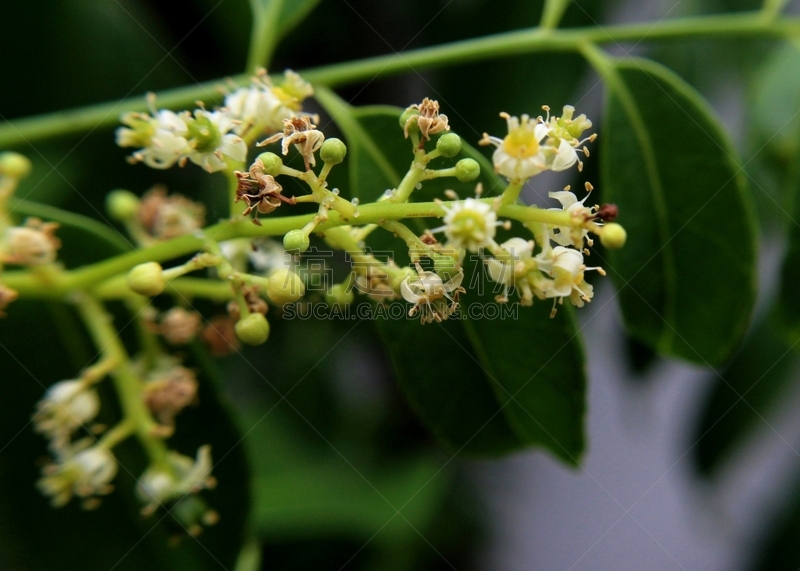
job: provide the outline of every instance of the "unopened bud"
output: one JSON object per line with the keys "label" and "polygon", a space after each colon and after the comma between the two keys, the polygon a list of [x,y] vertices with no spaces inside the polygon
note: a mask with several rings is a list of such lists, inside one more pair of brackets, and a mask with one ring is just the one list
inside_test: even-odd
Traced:
{"label": "unopened bud", "polygon": [[469,182],[475,180],[480,174],[480,165],[473,159],[466,158],[459,161],[456,165],[456,178],[461,182]]}
{"label": "unopened bud", "polygon": [[310,247],[310,241],[307,235],[301,230],[297,229],[289,232],[284,236],[283,243],[284,248],[287,252],[292,254],[304,252]]}
{"label": "unopened bud", "polygon": [[115,190],[109,193],[106,198],[106,209],[109,215],[113,218],[120,221],[130,220],[138,215],[141,203],[139,198],[129,190]]}
{"label": "unopened bud", "polygon": [[436,148],[443,157],[450,158],[454,157],[460,152],[462,144],[461,139],[456,133],[449,133],[441,136],[436,143]]}
{"label": "unopened bud", "polygon": [[146,296],[155,296],[159,294],[164,290],[166,283],[161,265],[156,262],[150,262],[137,265],[131,269],[127,277],[127,284],[130,289],[136,293]]}
{"label": "unopened bud", "polygon": [[419,115],[419,111],[413,107],[409,107],[402,113],[399,119],[399,124],[401,128],[405,129],[409,132],[419,132],[419,124],[415,121],[408,123],[411,118],[417,115]]}
{"label": "unopened bud", "polygon": [[301,278],[295,273],[286,269],[278,269],[270,275],[267,287],[267,295],[272,302],[278,305],[282,305],[294,302],[301,298],[305,293],[305,287]]}
{"label": "unopened bud", "polygon": [[337,138],[331,138],[324,141],[320,150],[320,158],[326,163],[334,165],[341,163],[344,159],[347,152],[347,148],[344,142]]}
{"label": "unopened bud", "polygon": [[259,155],[256,159],[261,161],[263,165],[263,169],[265,173],[274,177],[280,174],[283,163],[281,158],[275,154],[270,152],[266,152]]}
{"label": "unopened bud", "polygon": [[25,156],[15,152],[4,152],[0,154],[0,175],[7,176],[16,179],[21,179],[28,176],[32,168],[30,160]]}
{"label": "unopened bud", "polygon": [[267,341],[270,330],[269,323],[263,314],[259,313],[252,313],[237,322],[235,326],[235,331],[239,340],[248,345],[260,345]]}
{"label": "unopened bud", "polygon": [[623,247],[626,241],[627,235],[626,230],[620,225],[616,223],[607,223],[602,228],[600,235],[600,240],[603,246],[610,249],[618,249]]}

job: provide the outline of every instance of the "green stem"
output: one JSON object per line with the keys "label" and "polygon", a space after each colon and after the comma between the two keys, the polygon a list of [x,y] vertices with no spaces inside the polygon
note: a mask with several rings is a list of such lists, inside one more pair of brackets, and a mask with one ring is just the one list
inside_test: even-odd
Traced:
{"label": "green stem", "polygon": [[[777,38],[800,37],[800,18],[786,16],[772,20],[764,19],[760,12],[739,13],[674,19],[661,22],[549,30],[537,28],[514,31],[405,52],[400,57],[392,54],[310,69],[300,72],[306,80],[331,87],[415,70],[419,71],[435,67],[540,52],[577,51],[584,42],[605,43],[655,41],[697,37],[718,38],[741,37],[766,37]],[[129,111],[148,111],[144,97],[137,96],[117,101],[10,121],[0,127],[0,148],[34,142],[46,138],[89,131],[118,124],[119,114]],[[158,105],[162,108],[184,108],[200,99],[210,104],[219,101],[222,97],[217,88],[225,82],[220,79],[158,93]],[[232,77],[238,85],[248,82],[247,74]]]}
{"label": "green stem", "polygon": [[501,204],[508,205],[517,203],[520,193],[523,187],[523,183],[519,182],[511,182],[508,186],[504,191],[501,197]]}
{"label": "green stem", "polygon": [[111,449],[134,433],[135,429],[135,424],[126,419],[121,422],[105,433],[99,442],[100,446],[106,449]]}
{"label": "green stem", "polygon": [[558,26],[564,13],[572,0],[546,0],[540,24],[540,27],[544,29],[553,29]]}
{"label": "green stem", "polygon": [[122,295],[117,297],[124,297],[126,303],[136,322],[137,336],[141,349],[140,357],[143,361],[144,367],[148,369],[154,365],[161,351],[161,348],[157,336],[148,328],[146,312],[150,306],[147,299],[138,295],[132,294],[126,284],[123,284]]}
{"label": "green stem", "polygon": [[249,73],[253,73],[260,68],[266,68],[271,60],[278,38],[278,31],[280,16],[284,0],[269,0],[265,7],[262,1],[252,0],[251,5],[253,20],[248,57],[246,69]]}
{"label": "green stem", "polygon": [[[45,279],[29,271],[5,272],[3,282],[25,296],[60,299],[72,291],[84,289],[124,273],[134,266],[145,261],[162,262],[205,249],[209,247],[209,240],[193,234],[180,237],[133,252],[125,253],[110,259],[73,270],[55,273]],[[224,221],[205,229],[204,234],[219,241],[240,237],[279,236],[291,230],[301,228],[313,219],[314,215],[303,215],[263,219],[263,226],[257,226],[248,221]],[[359,224],[382,224],[388,221],[409,218],[442,217],[445,213],[441,203],[392,203],[388,201],[380,201],[359,206]],[[552,225],[569,226],[574,223],[569,213],[559,210],[549,210],[519,205],[501,205],[497,215],[523,222],[540,222]],[[328,220],[320,224],[315,230],[321,232],[337,227],[351,224],[351,220],[345,219],[333,209],[328,215]],[[117,297],[123,286],[123,280],[113,286],[103,283],[101,296],[106,297]],[[494,203],[495,198],[484,198],[485,203]]]}
{"label": "green stem", "polygon": [[167,448],[164,442],[152,434],[157,424],[146,407],[142,397],[142,383],[134,372],[126,350],[112,324],[112,317],[106,312],[101,303],[90,295],[82,294],[76,303],[79,312],[95,344],[105,356],[116,360],[118,365],[111,374],[120,403],[125,421],[134,425],[134,431],[153,464],[168,466],[166,460]]}

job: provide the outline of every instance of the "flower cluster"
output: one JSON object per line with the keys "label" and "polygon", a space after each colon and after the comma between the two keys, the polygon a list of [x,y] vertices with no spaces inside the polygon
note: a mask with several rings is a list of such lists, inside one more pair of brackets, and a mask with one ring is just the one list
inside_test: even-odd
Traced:
{"label": "flower cluster", "polygon": [[192,112],[186,111],[178,113],[168,110],[157,110],[154,96],[148,97],[149,113],[132,112],[122,115],[121,122],[125,125],[116,131],[116,141],[119,146],[138,149],[128,159],[134,163],[142,162],[151,168],[165,169],[191,161],[209,172],[216,172],[245,162],[247,153],[247,141],[260,133],[278,130],[284,120],[293,116],[300,110],[302,101],[313,93],[311,86],[292,71],[286,71],[282,84],[275,86],[264,71],[260,71],[250,86],[237,89],[225,97],[224,106],[211,112],[202,106]]}

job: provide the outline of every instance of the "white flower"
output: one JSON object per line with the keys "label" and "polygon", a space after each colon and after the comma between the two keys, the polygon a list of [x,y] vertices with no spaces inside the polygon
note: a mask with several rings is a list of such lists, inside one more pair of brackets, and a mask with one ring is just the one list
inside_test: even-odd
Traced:
{"label": "white flower", "polygon": [[[557,200],[562,204],[562,209],[550,209],[553,210],[562,210],[568,213],[582,222],[594,218],[594,214],[591,208],[584,206],[589,194],[579,201],[574,193],[564,189],[564,191],[550,192],[549,197]],[[576,228],[564,226],[555,226],[549,229],[550,238],[558,244],[562,246],[566,246],[570,245],[582,250],[584,241],[588,235],[588,230],[585,228]]]}
{"label": "white flower", "polygon": [[448,245],[457,249],[464,248],[474,253],[478,252],[480,248],[492,245],[498,224],[496,213],[488,203],[472,198],[468,198],[463,201],[453,202],[449,204],[441,204],[446,213],[443,219],[445,225],[432,231],[434,232],[443,231],[448,240]]}
{"label": "white flower", "polygon": [[500,116],[506,119],[507,123],[508,133],[505,138],[491,137],[485,132],[480,142],[481,145],[493,145],[497,147],[493,155],[493,162],[496,171],[511,181],[521,182],[541,172],[547,168],[546,160],[541,143],[547,134],[550,127],[536,119],[532,119],[527,115],[522,115],[521,119],[502,112]]}
{"label": "white flower", "polygon": [[199,108],[194,114],[193,118],[187,114],[184,116],[189,126],[189,135],[188,142],[190,150],[187,155],[189,160],[203,168],[208,172],[215,172],[226,168],[227,164],[224,158],[226,156],[238,162],[242,163],[246,160],[247,150],[246,144],[242,138],[231,132],[238,122],[222,110],[210,112]]}
{"label": "white flower", "polygon": [[511,260],[499,260],[495,258],[485,260],[487,270],[492,280],[500,284],[508,286],[512,286],[516,280],[518,273],[524,275],[526,267],[525,263],[532,258],[533,241],[527,241],[521,238],[515,237],[501,244],[501,248],[507,252]]}
{"label": "white flower", "polygon": [[281,243],[273,239],[265,238],[254,240],[247,238],[238,238],[219,243],[223,255],[231,262],[234,267],[240,271],[247,271],[247,261],[260,273],[267,275],[278,269],[290,269],[293,265],[293,257],[286,253]]}
{"label": "white flower", "polygon": [[198,492],[204,488],[212,488],[215,484],[215,479],[210,475],[213,467],[209,444],[199,447],[195,460],[175,452],[170,452],[167,457],[168,467],[150,467],[142,475],[139,480],[136,491],[141,501],[147,504],[143,511],[147,514],[152,513],[158,505],[177,497]]}
{"label": "white flower", "polygon": [[605,273],[599,268],[587,268],[584,264],[583,254],[575,249],[558,246],[551,250],[549,263],[540,262],[540,268],[549,272],[553,279],[552,287],[545,294],[550,298],[561,298],[568,297],[574,306],[581,307],[593,298],[593,287],[584,280],[584,272],[588,270],[598,270],[601,274]]}
{"label": "white flower", "polygon": [[140,148],[129,158],[133,162],[143,162],[149,167],[159,169],[166,169],[172,166],[190,150],[186,137],[188,129],[186,122],[177,114],[168,110],[154,111],[153,116],[145,113],[128,113],[122,116],[121,121],[130,128],[121,127],[116,130],[116,143],[122,147],[135,147]]}
{"label": "white flower", "polygon": [[230,116],[240,122],[234,129],[235,134],[243,135],[252,127],[257,127],[259,132],[267,131],[269,132],[281,129],[284,120],[290,118],[300,110],[302,101],[313,94],[313,88],[296,73],[290,70],[285,71],[283,84],[275,87],[264,69],[253,78],[251,87],[241,88],[226,96],[224,106]]}
{"label": "white flower", "polygon": [[415,305],[409,310],[408,316],[412,316],[420,312],[422,324],[435,321],[439,322],[446,319],[456,310],[458,295],[466,291],[460,285],[464,278],[463,269],[445,283],[437,273],[425,271],[417,264],[417,277],[412,279],[411,275],[407,276],[401,284],[400,289],[401,294],[405,300]]}
{"label": "white flower", "polygon": [[52,498],[51,502],[54,507],[64,506],[71,498],[73,494],[85,498],[97,495],[107,494],[113,489],[110,483],[116,475],[118,467],[114,455],[107,449],[98,445],[78,451],[81,446],[77,445],[74,449],[66,449],[57,463],[49,464],[43,468],[43,477],[39,480],[38,485],[42,493]]}
{"label": "white flower", "polygon": [[33,417],[35,429],[49,437],[64,440],[77,428],[95,418],[99,411],[100,401],[96,391],[84,382],[79,380],[65,380],[52,385],[37,406],[37,410]]}

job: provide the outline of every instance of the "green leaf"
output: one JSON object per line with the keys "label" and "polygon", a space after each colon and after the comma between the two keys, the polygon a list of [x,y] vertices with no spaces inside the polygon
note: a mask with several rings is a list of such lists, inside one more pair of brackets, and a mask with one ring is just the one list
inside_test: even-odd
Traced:
{"label": "green leaf", "polygon": [[697,443],[694,450],[698,470],[705,474],[713,474],[724,465],[724,461],[747,435],[751,428],[761,422],[761,418],[786,390],[793,380],[791,374],[799,359],[771,319],[765,319],[751,332],[742,348],[725,369],[715,373],[714,384],[705,404],[692,440]]}
{"label": "green leaf", "polygon": [[[433,432],[448,448],[473,455],[496,455],[534,445],[544,446],[567,463],[576,463],[584,447],[585,380],[583,352],[571,312],[562,309],[553,320],[549,318],[550,304],[537,304],[533,309],[513,305],[503,306],[517,312],[513,319],[466,319],[422,326],[417,319],[405,318],[407,307],[395,307],[392,315],[402,319],[379,319],[376,325],[389,350],[401,386],[416,411]],[[330,92],[324,91],[317,96],[347,137],[350,182],[349,193],[364,200],[376,200],[387,188],[395,188],[411,162],[410,143],[404,139],[398,121],[401,109],[388,107],[351,108]],[[483,276],[483,265],[477,260],[465,261],[467,294],[462,297],[463,306],[497,307],[489,280]],[[462,184],[453,179],[427,181],[412,196],[413,201],[444,198],[443,189],[452,188],[465,197],[472,194],[475,183]],[[475,158],[482,166],[481,182],[490,193],[498,193],[503,187],[485,156],[464,143],[461,155],[443,162],[448,166],[464,156]],[[370,237],[370,244],[375,250],[402,249],[402,243],[378,229]],[[404,259],[405,254],[398,250],[396,260]],[[420,220],[415,229],[421,232],[424,226]]]}
{"label": "green leaf", "polygon": [[652,62],[637,59],[620,61],[603,69],[609,90],[601,139],[601,180],[606,200],[620,206],[620,223],[627,228],[628,240],[624,248],[610,253],[610,272],[616,282],[625,322],[631,333],[662,353],[709,365],[717,365],[725,361],[742,340],[754,305],[756,285],[756,246],[753,209],[734,152],[720,124],[700,96],[672,72]]}
{"label": "green leaf", "polygon": [[784,43],[771,52],[762,64],[752,82],[752,113],[750,117],[758,151],[767,150],[784,160],[795,156],[800,145],[797,135],[800,130],[800,115],[796,114],[800,103],[800,49],[795,43]]}
{"label": "green leaf", "polygon": [[[422,325],[414,318],[378,320],[377,326],[387,345],[402,388],[423,420],[449,449],[469,455],[497,455],[533,445],[542,446],[567,463],[576,465],[584,448],[585,382],[584,355],[572,313],[565,307],[551,320],[549,303],[535,303],[533,307],[497,304],[488,278],[481,286],[473,282],[484,278],[480,264],[467,262],[465,266],[465,284],[473,284],[461,298],[461,314],[441,324]],[[510,311],[505,317],[499,313],[492,319],[491,308]],[[482,308],[483,318],[471,319],[467,315],[480,315],[478,308]],[[405,315],[406,306],[390,315]]]}

